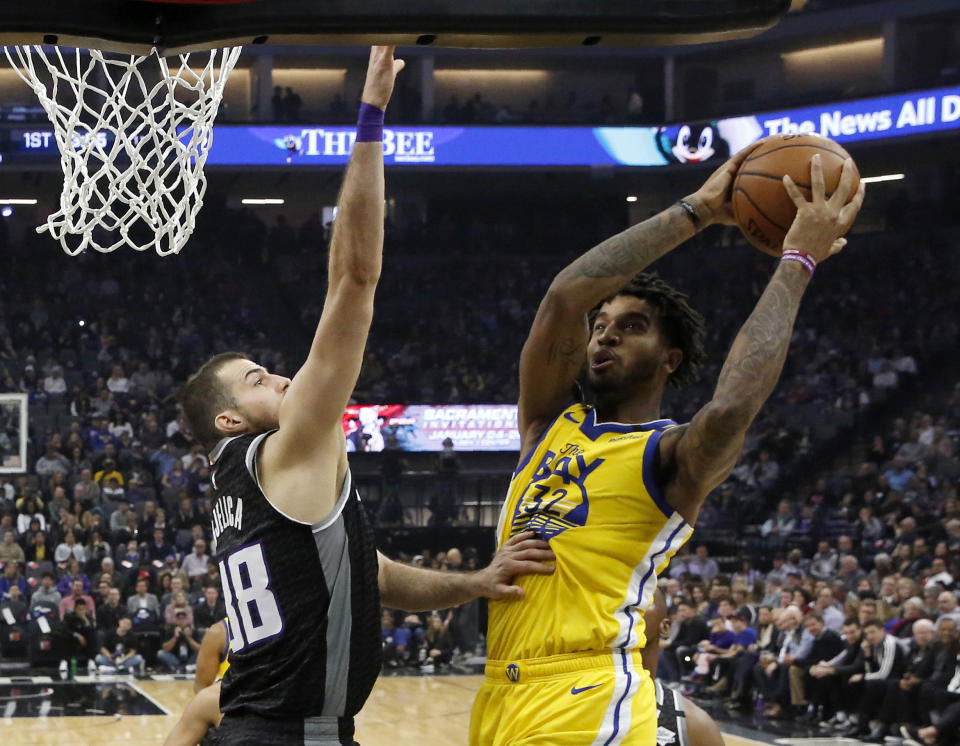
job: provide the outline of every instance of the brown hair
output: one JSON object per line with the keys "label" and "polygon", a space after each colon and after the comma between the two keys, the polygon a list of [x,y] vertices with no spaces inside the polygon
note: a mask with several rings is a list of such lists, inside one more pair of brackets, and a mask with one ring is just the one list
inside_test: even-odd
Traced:
{"label": "brown hair", "polygon": [[247,356],[238,352],[224,352],[211,357],[191,376],[177,394],[177,398],[183,409],[183,413],[194,436],[206,449],[211,450],[224,435],[215,425],[215,419],[218,414],[226,409],[236,406],[236,401],[229,389],[219,377],[219,372],[225,363],[234,360],[243,359]]}

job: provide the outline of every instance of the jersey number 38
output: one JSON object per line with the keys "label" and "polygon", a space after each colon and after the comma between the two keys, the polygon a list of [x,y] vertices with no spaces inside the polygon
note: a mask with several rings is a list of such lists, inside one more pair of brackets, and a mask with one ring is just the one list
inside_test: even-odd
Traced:
{"label": "jersey number 38", "polygon": [[237,550],[219,563],[226,605],[233,636],[231,643],[234,653],[283,632],[283,622],[275,595],[270,589],[270,579],[261,544],[257,543]]}

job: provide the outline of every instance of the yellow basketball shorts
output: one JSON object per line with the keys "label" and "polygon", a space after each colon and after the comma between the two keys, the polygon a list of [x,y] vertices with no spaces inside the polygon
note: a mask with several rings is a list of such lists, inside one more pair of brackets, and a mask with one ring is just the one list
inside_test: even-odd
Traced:
{"label": "yellow basketball shorts", "polygon": [[470,746],[652,746],[656,744],[657,722],[656,697],[653,681],[643,668],[638,651],[609,651],[601,653],[582,653],[516,661],[487,661],[486,680],[479,691],[472,710],[470,732]]}

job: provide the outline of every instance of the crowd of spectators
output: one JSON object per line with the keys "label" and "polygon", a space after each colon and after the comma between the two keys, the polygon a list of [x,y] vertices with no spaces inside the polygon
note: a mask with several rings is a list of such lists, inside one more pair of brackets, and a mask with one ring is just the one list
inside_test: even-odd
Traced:
{"label": "crowd of spectators", "polygon": [[831,733],[879,743],[890,737],[912,742],[955,743],[960,731],[960,611],[955,590],[936,584],[925,587],[904,574],[884,575],[876,586],[865,577],[854,585],[814,579],[807,574],[782,576],[771,572],[752,586],[741,585],[737,578],[721,574],[707,581],[688,573],[680,573],[662,582],[671,604],[671,629],[660,651],[660,677],[686,681],[688,696],[725,698],[724,706],[744,710],[756,709],[758,717],[797,720]]}
{"label": "crowd of spectators", "polygon": [[[726,697],[726,706],[756,710],[758,718],[793,718],[832,733],[878,743],[951,744],[960,739],[960,502],[957,495],[960,472],[960,386],[949,373],[920,398],[937,406],[936,414],[883,417],[875,434],[855,442],[842,466],[821,470],[802,501],[782,499],[763,523],[753,522],[737,540],[772,557],[772,567],[748,558],[728,566],[724,574],[703,545],[675,557],[665,577],[666,592],[673,605],[671,635],[661,655],[660,674],[669,679],[686,679],[691,695]],[[866,365],[877,375],[893,367],[868,358]]]}
{"label": "crowd of spectators", "polygon": [[[0,561],[4,562],[4,609],[36,631],[40,615],[56,629],[69,630],[73,656],[119,667],[149,665],[176,670],[190,664],[210,614],[199,613],[204,604],[221,614],[216,567],[205,559],[210,535],[209,462],[184,427],[172,395],[180,381],[212,352],[241,348],[274,371],[290,374],[304,353],[320,310],[328,228],[315,219],[296,228],[283,219],[269,226],[248,211],[234,211],[210,197],[189,250],[166,260],[140,255],[67,259],[47,240],[26,234],[0,279],[0,379],[4,390],[28,395],[30,420],[27,474],[0,480]],[[911,220],[909,253],[899,231],[855,237],[854,245],[820,271],[803,305],[782,380],[748,437],[735,474],[709,499],[697,527],[703,539],[736,526],[731,553],[745,546],[773,559],[774,571],[799,599],[826,583],[842,606],[848,599],[836,586],[867,574],[874,593],[888,574],[921,582],[928,574],[948,592],[958,574],[956,551],[938,531],[960,531],[946,519],[956,512],[958,393],[947,394],[921,414],[897,418],[894,407],[918,397],[945,374],[958,339],[957,262],[942,260],[951,247],[949,230]],[[622,212],[585,199],[582,206],[474,204],[469,212],[434,206],[435,221],[391,221],[376,317],[355,398],[359,402],[438,403],[503,403],[517,400],[516,359],[539,300],[554,273],[570,258],[622,227]],[[699,384],[667,395],[663,414],[684,422],[709,398],[727,347],[772,271],[769,259],[745,247],[733,232],[716,230],[658,262],[658,272],[689,294],[707,318],[709,363]],[[455,614],[441,610],[437,616],[383,619],[396,665],[442,663],[453,650],[474,651],[478,633],[464,634]],[[744,571],[752,583],[770,568],[759,561]],[[4,436],[16,442],[16,418],[10,416]],[[738,278],[721,292],[716,276]],[[699,258],[695,273],[684,257],[693,251]],[[861,251],[870,253],[870,273],[864,273]],[[738,608],[764,599],[742,597]],[[135,310],[126,289],[137,288]],[[689,593],[712,595],[713,585]],[[0,221],[0,245],[8,241]]]}
{"label": "crowd of spectators", "polygon": [[[672,628],[661,652],[660,675],[667,680],[684,680],[692,696],[726,697],[726,706],[756,711],[759,718],[793,718],[828,732],[878,743],[956,743],[960,735],[960,507],[955,488],[960,466],[955,444],[960,434],[960,386],[945,397],[938,417],[918,413],[910,419],[894,418],[886,435],[875,438],[840,500],[818,485],[798,514],[794,504],[784,500],[759,528],[761,546],[773,554],[771,568],[747,557],[724,573],[703,544],[677,554],[661,581],[671,607]],[[801,529],[806,514],[818,522],[812,533]],[[826,525],[844,532],[832,539]]]}
{"label": "crowd of spectators", "polygon": [[[181,673],[194,663],[205,630],[225,616],[217,565],[207,554],[203,522],[181,521],[178,513],[167,523],[163,509],[148,500],[140,517],[126,507],[114,509],[109,522],[120,527],[112,530],[102,518],[102,503],[92,509],[89,529],[64,518],[75,515],[63,507],[57,516],[45,512],[41,501],[32,501],[29,526],[20,542],[7,514],[0,529],[0,565],[4,566],[0,578],[0,650],[4,657],[27,659],[36,666],[54,666],[69,659],[87,669],[143,671],[148,667]],[[137,541],[136,535],[152,535],[150,543]],[[181,550],[193,536],[192,550]]]}

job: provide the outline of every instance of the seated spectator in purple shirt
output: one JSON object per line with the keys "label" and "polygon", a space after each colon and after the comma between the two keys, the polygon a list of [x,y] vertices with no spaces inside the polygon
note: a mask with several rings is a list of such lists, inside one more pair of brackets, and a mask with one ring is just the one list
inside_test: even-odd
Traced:
{"label": "seated spectator in purple shirt", "polygon": [[181,459],[178,459],[172,463],[170,471],[162,475],[161,480],[163,491],[165,495],[173,496],[183,490],[188,490],[191,486],[192,482],[190,473],[184,469]]}
{"label": "seated spectator in purple shirt", "polygon": [[806,504],[801,507],[800,516],[794,527],[794,533],[804,535],[816,533],[819,525],[816,506],[810,504]]}
{"label": "seated spectator in purple shirt", "polygon": [[118,444],[114,435],[109,431],[107,418],[94,416],[92,419],[92,427],[86,432],[86,442],[89,448],[95,452],[103,451],[107,444],[111,444],[116,448]]}
{"label": "seated spectator in purple shirt", "polygon": [[698,651],[694,656],[697,663],[695,670],[695,674],[707,675],[711,669],[711,665],[717,656],[725,652],[737,642],[737,634],[726,627],[726,620],[723,616],[717,615],[711,619],[711,630],[708,640],[702,641],[698,646]]}
{"label": "seated spectator in purple shirt", "polygon": [[68,563],[66,571],[57,584],[57,590],[64,596],[70,595],[74,580],[82,580],[83,594],[89,594],[92,587],[91,579],[81,571],[80,565],[78,561],[74,559]]}
{"label": "seated spectator in purple shirt", "polygon": [[396,667],[406,662],[409,653],[407,649],[410,641],[409,631],[405,627],[396,628],[393,612],[387,609],[383,609],[381,619],[381,629],[383,660],[385,665],[389,667]]}
{"label": "seated spectator in purple shirt", "polygon": [[17,562],[9,561],[4,565],[3,573],[0,577],[0,597],[7,595],[12,587],[18,587],[22,596],[23,596],[25,601],[27,597],[27,585],[25,580],[19,571],[19,566]]}
{"label": "seated spectator in purple shirt", "polygon": [[734,628],[733,633],[735,635],[734,644],[746,650],[758,641],[758,635],[756,630],[748,625],[749,619],[749,613],[741,610],[731,620]]}
{"label": "seated spectator in purple shirt", "polygon": [[[733,631],[727,628],[726,624],[727,620],[721,616],[716,616],[711,621],[711,630],[708,641],[710,647],[717,648],[724,650],[737,643],[737,634]],[[717,624],[718,620],[721,623]]]}

